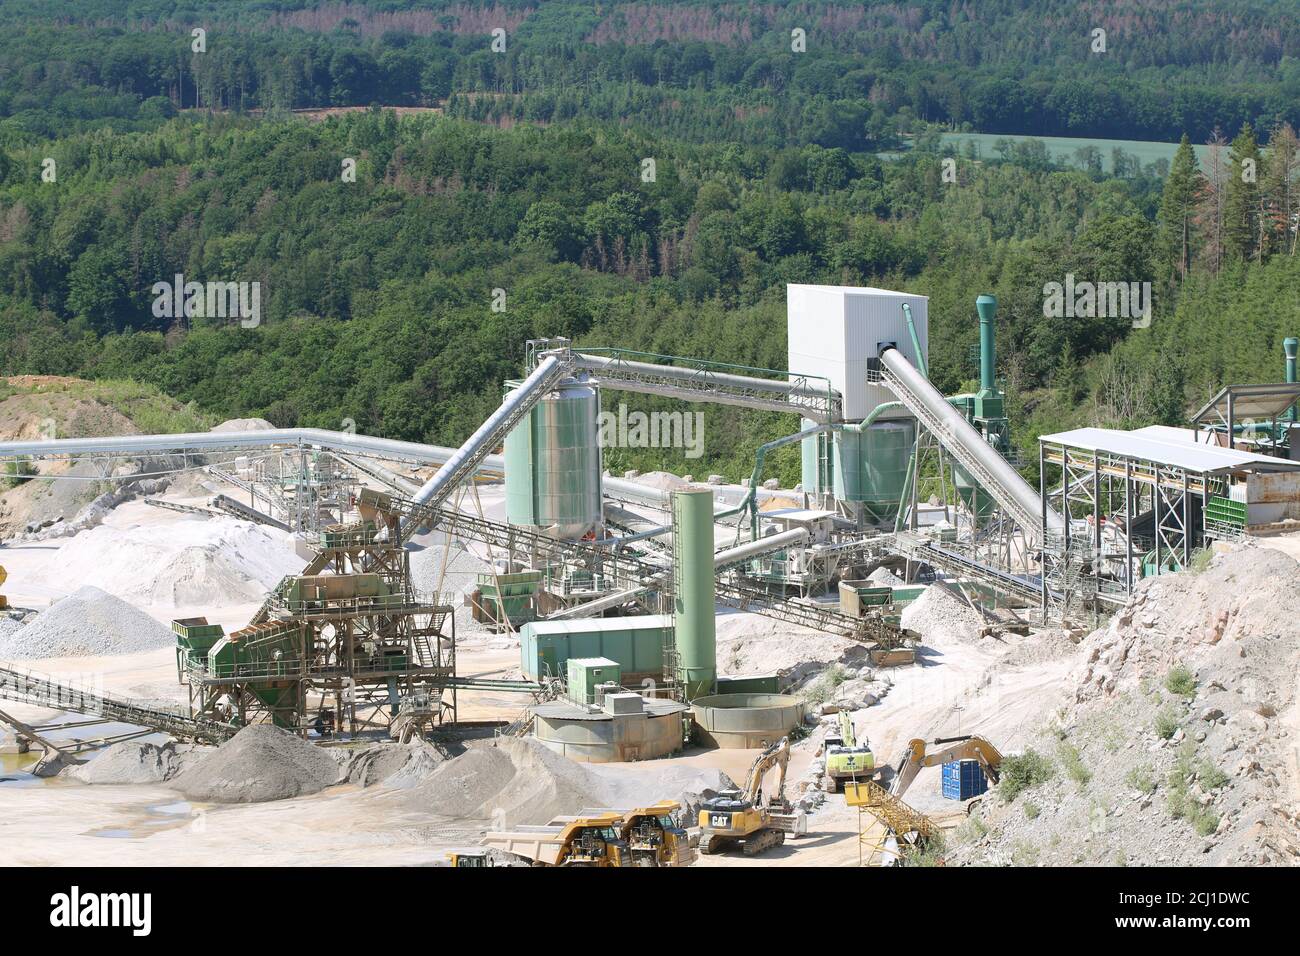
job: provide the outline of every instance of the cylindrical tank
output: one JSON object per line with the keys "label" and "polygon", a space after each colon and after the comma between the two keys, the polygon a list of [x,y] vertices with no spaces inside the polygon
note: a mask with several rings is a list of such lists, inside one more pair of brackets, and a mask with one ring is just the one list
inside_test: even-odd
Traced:
{"label": "cylindrical tank", "polygon": [[708,488],[687,488],[672,495],[673,517],[674,608],[679,679],[683,684],[687,701],[712,693],[716,682],[716,656],[713,493]]}
{"label": "cylindrical tank", "polygon": [[980,345],[980,389],[983,394],[992,394],[995,390],[995,368],[996,364],[994,324],[996,316],[997,303],[994,295],[982,294],[975,300],[979,317]]}
{"label": "cylindrical tank", "polygon": [[[1300,349],[1300,339],[1293,337],[1287,337],[1283,342],[1286,382],[1294,384],[1297,380],[1297,354]],[[1287,420],[1294,421],[1296,417],[1296,408],[1293,404],[1287,411],[1285,416]]]}
{"label": "cylindrical tank", "polygon": [[892,523],[897,513],[904,486],[915,437],[915,426],[911,420],[879,421],[860,431],[845,429],[834,432],[834,494],[838,500],[863,503],[868,516],[880,523]]}
{"label": "cylindrical tank", "polygon": [[691,709],[700,739],[708,745],[726,749],[748,749],[765,747],[778,741],[803,723],[806,703],[801,699],[791,695],[756,693],[726,693],[698,698],[692,702]]}
{"label": "cylindrical tank", "polygon": [[[599,444],[599,392],[589,381],[565,380],[539,402],[507,436],[505,443],[505,484],[508,522],[516,525],[540,528],[560,538],[578,539],[602,523],[601,456]],[[507,394],[519,383],[506,382]]]}

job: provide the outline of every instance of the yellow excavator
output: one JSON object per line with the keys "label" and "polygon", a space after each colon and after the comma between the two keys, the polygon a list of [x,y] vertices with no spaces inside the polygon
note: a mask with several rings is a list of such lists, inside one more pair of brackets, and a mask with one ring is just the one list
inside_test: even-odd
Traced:
{"label": "yellow excavator", "polygon": [[[885,834],[873,849],[872,856],[881,852],[887,862],[898,862],[902,855],[899,848],[903,846],[919,847],[931,840],[939,831],[939,827],[930,817],[907,804],[902,798],[921,769],[957,760],[976,759],[991,783],[998,782],[1002,754],[985,738],[973,735],[939,739],[929,742],[935,746],[951,745],[930,753],[926,740],[917,738],[911,740],[906,751],[897,764],[888,790],[871,780],[856,781],[844,784],[846,805],[868,811],[880,821]],[[860,823],[859,841],[866,842]]]}
{"label": "yellow excavator", "polygon": [[[739,846],[745,856],[753,855],[783,844],[787,833],[798,835],[806,824],[802,815],[796,812],[785,796],[785,783],[790,753],[789,738],[782,738],[780,742],[769,746],[756,758],[750,769],[745,790],[729,790],[702,802],[698,820],[702,831],[699,846],[700,853],[708,855]],[[774,767],[779,770],[775,796],[766,800],[762,789],[764,777]]]}
{"label": "yellow excavator", "polygon": [[[3,585],[7,578],[7,571],[0,565],[0,585]],[[8,608],[8,600],[4,595],[0,594],[0,609],[4,609]]]}
{"label": "yellow excavator", "polygon": [[944,738],[938,738],[931,742],[935,746],[950,745],[941,750],[928,753],[926,741],[918,738],[910,741],[907,750],[896,766],[889,792],[893,797],[902,797],[921,769],[959,760],[976,759],[990,783],[998,784],[1002,755],[994,745],[984,737],[973,735]]}

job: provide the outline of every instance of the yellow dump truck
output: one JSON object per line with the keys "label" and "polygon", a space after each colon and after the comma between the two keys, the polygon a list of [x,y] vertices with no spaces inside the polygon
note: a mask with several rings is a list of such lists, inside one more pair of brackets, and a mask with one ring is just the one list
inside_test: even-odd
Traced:
{"label": "yellow dump truck", "polygon": [[622,865],[650,867],[687,867],[696,859],[696,851],[690,846],[688,834],[678,823],[676,815],[682,809],[678,801],[664,800],[650,805],[621,811],[609,808],[583,809],[578,815],[556,817],[550,821],[550,826],[562,826],[583,818],[590,818],[599,814],[617,813],[621,818],[619,826],[620,837],[627,847],[628,861]]}
{"label": "yellow dump truck", "polygon": [[535,866],[583,866],[608,867],[633,865],[628,845],[622,836],[623,817],[618,812],[602,812],[590,815],[576,816],[567,822],[542,826],[521,826],[511,831],[491,831],[486,834],[481,846],[509,854]]}

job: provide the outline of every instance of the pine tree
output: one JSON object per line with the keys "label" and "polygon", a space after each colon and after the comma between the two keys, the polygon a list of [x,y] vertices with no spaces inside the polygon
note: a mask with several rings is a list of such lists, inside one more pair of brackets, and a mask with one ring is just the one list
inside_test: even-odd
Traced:
{"label": "pine tree", "polygon": [[1217,127],[1207,143],[1206,174],[1203,178],[1197,202],[1197,226],[1204,238],[1201,255],[1210,271],[1217,273],[1222,265],[1224,256],[1224,228],[1226,181],[1229,175],[1227,159],[1227,141]]}
{"label": "pine tree", "polygon": [[1291,124],[1283,124],[1272,130],[1269,139],[1269,148],[1265,161],[1265,174],[1261,195],[1260,236],[1264,254],[1277,253],[1292,255],[1296,246],[1293,225],[1300,210],[1300,140]]}
{"label": "pine tree", "polygon": [[1248,122],[1232,143],[1229,155],[1229,175],[1226,183],[1224,205],[1224,250],[1227,258],[1237,261],[1260,257],[1258,238],[1260,151],[1253,130]]}
{"label": "pine tree", "polygon": [[1159,229],[1158,241],[1160,262],[1176,271],[1180,278],[1185,277],[1191,266],[1194,254],[1196,202],[1204,187],[1204,180],[1188,137],[1184,134],[1174,158],[1164,186],[1158,217]]}

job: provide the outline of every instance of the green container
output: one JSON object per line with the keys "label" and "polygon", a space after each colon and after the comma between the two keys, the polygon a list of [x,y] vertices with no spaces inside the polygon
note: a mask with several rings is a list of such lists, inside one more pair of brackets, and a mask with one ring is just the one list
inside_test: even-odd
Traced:
{"label": "green container", "polygon": [[621,671],[617,662],[604,658],[571,658],[567,663],[566,673],[568,694],[571,699],[580,704],[590,705],[596,703],[596,687],[606,683],[621,684]]}
{"label": "green container", "polygon": [[528,622],[520,631],[521,671],[530,680],[567,674],[567,661],[572,658],[606,658],[618,663],[622,674],[642,678],[660,679],[663,673],[663,648],[672,640],[673,620],[670,615],[639,615],[623,617]]}

